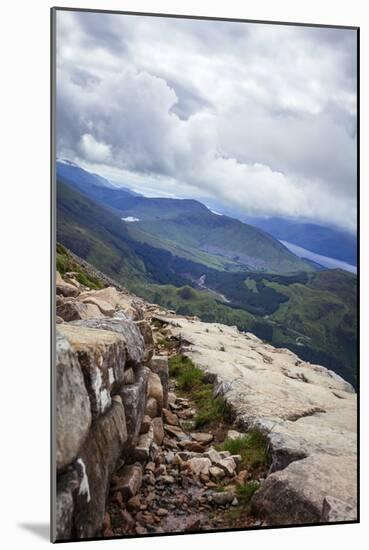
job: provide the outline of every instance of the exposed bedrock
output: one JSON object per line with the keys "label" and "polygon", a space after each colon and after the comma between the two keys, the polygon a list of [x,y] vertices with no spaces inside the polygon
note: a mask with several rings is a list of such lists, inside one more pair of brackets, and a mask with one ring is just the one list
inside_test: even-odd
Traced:
{"label": "exposed bedrock", "polygon": [[216,393],[223,396],[231,404],[236,416],[236,423],[244,431],[255,426],[268,436],[271,459],[270,475],[253,497],[253,507],[271,524],[303,523],[355,519],[357,498],[356,492],[357,444],[356,426],[357,408],[356,394],[352,386],[334,373],[321,366],[304,362],[287,349],[278,349],[264,343],[254,335],[240,332],[234,327],[169,316],[161,318],[161,322],[167,325],[171,336],[182,342],[182,353],[190,357],[197,366],[216,378]]}

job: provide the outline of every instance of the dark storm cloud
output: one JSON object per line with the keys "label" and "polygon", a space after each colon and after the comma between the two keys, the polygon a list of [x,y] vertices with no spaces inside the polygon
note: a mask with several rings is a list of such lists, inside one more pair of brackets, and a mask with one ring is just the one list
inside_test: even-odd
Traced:
{"label": "dark storm cloud", "polygon": [[137,187],[156,188],[159,194],[214,197],[253,215],[275,215],[300,217],[354,229],[356,209],[356,38],[354,31],[253,24],[216,22],[84,13],[58,12],[57,75],[57,141],[58,155],[81,163],[123,182],[132,179]]}

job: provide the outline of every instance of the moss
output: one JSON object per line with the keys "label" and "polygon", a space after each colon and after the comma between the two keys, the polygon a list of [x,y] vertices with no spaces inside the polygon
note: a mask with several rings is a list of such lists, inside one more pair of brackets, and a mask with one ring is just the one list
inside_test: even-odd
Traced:
{"label": "moss", "polygon": [[260,483],[257,481],[251,481],[245,484],[241,484],[237,486],[236,491],[237,497],[239,501],[245,504],[247,504],[251,499],[256,490],[260,487]]}
{"label": "moss", "polygon": [[241,437],[234,439],[226,439],[222,444],[218,446],[218,450],[228,450],[232,455],[241,455],[241,467],[245,469],[255,469],[261,467],[267,467],[269,459],[268,452],[268,445],[266,437],[258,430],[254,429],[249,431],[248,433]]}
{"label": "moss", "polygon": [[179,392],[188,397],[194,402],[197,412],[195,419],[195,426],[198,428],[218,423],[222,421],[231,422],[233,414],[231,408],[222,397],[213,398],[213,385],[204,381],[204,375],[201,369],[197,368],[189,358],[178,355],[169,358],[169,370],[170,376],[176,378],[178,388]]}
{"label": "moss", "polygon": [[76,273],[75,277],[78,282],[83,285],[95,290],[102,289],[104,286],[99,279],[90,275],[75,261],[71,258],[68,252],[64,246],[57,242],[56,251],[56,268],[62,276],[68,272],[72,272]]}

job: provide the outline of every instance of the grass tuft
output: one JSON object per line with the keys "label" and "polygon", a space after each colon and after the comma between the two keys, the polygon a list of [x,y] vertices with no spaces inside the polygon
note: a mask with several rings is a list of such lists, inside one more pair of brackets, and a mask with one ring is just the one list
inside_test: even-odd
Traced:
{"label": "grass tuft", "polygon": [[245,504],[249,503],[253,495],[260,486],[260,483],[257,481],[250,481],[249,483],[243,484],[238,485],[236,489],[237,499],[241,502]]}
{"label": "grass tuft", "polygon": [[218,450],[228,450],[232,455],[241,455],[241,468],[252,470],[261,467],[266,467],[268,464],[268,446],[266,437],[259,431],[255,429],[253,429],[243,436],[235,439],[226,439],[222,444],[218,446]]}

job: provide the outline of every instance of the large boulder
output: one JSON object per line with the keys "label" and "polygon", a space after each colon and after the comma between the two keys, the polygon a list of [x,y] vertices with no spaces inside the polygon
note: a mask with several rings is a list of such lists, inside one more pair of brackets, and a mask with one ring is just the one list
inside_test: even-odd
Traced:
{"label": "large boulder", "polygon": [[57,483],[55,511],[55,531],[54,535],[56,540],[70,540],[73,536],[73,523],[74,503],[73,494],[79,487],[79,479],[76,470],[72,469],[68,472],[59,476]]}
{"label": "large boulder", "polygon": [[111,406],[111,392],[118,391],[122,382],[126,358],[125,343],[121,337],[115,332],[110,332],[106,330],[100,330],[92,328],[87,328],[83,325],[67,324],[61,324],[58,329],[69,341],[75,353],[76,353],[83,372],[85,381],[91,404],[91,410],[94,418],[103,413]]}
{"label": "large boulder", "polygon": [[85,439],[91,424],[91,413],[90,402],[80,365],[75,354],[72,350],[71,346],[67,339],[57,330],[56,341],[56,369],[55,373],[56,379],[56,458],[57,472],[61,471],[69,464],[75,460],[79,450]]}
{"label": "large boulder", "polygon": [[160,356],[156,355],[158,356],[153,356],[149,364],[149,367],[151,371],[158,375],[161,381],[162,386],[163,390],[163,405],[166,409],[168,406],[168,393],[169,375],[168,358],[165,356]]}
{"label": "large boulder", "polygon": [[144,320],[140,320],[135,322],[140,331],[144,341],[145,345],[145,349],[143,361],[147,364],[153,356],[154,352],[154,343],[152,331],[151,326],[148,321]]}
{"label": "large boulder", "polygon": [[118,333],[125,345],[127,366],[138,366],[143,362],[145,351],[145,345],[144,340],[139,329],[135,323],[122,317],[116,316],[113,318],[90,319],[85,321],[77,321],[72,325],[81,326]]}
{"label": "large boulder", "polygon": [[109,303],[101,299],[92,296],[84,296],[81,300],[82,303],[89,304],[96,306],[101,313],[106,316],[113,316],[115,312],[115,308]]}
{"label": "large boulder", "polygon": [[[342,521],[356,519],[356,490],[351,489],[357,484],[357,467],[355,455],[343,456],[335,456],[320,454],[316,454],[291,463],[284,469],[269,475],[261,487],[254,495],[252,501],[252,510],[266,520],[269,525],[278,525],[315,523],[327,521]],[[331,483],[334,476],[335,484]]]}
{"label": "large boulder", "polygon": [[74,522],[75,526],[75,534],[77,538],[90,538],[95,536],[100,532],[104,518],[105,508],[111,478],[126,441],[127,437],[124,409],[120,397],[115,395],[110,411],[99,417],[93,424],[88,437],[79,454],[76,464],[80,478],[80,486],[75,498]]}
{"label": "large boulder", "polygon": [[107,287],[101,290],[85,292],[81,294],[81,299],[88,298],[88,299],[95,298],[96,300],[103,301],[107,303],[116,310],[122,311],[129,320],[138,320],[143,318],[143,314],[139,307],[137,306],[135,298],[131,295],[120,292],[114,287]]}
{"label": "large boulder", "polygon": [[135,444],[140,433],[141,425],[145,412],[147,396],[147,388],[149,369],[145,367],[142,367],[136,370],[136,383],[121,387],[120,393],[125,410],[128,435],[128,445],[135,445]]}
{"label": "large boulder", "polygon": [[66,301],[56,306],[56,314],[60,317],[65,321],[70,322],[70,321],[83,320],[93,318],[103,317],[103,316],[99,308],[94,304],[90,303],[86,303],[78,301]]}

